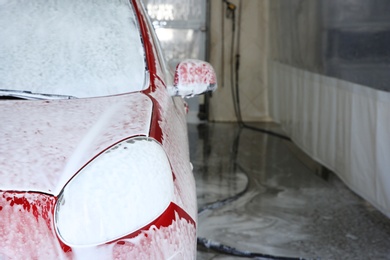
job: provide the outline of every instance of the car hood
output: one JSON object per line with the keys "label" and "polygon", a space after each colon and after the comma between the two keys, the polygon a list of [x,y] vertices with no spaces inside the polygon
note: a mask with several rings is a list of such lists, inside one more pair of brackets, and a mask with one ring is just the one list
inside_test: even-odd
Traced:
{"label": "car hood", "polygon": [[139,135],[149,135],[153,105],[149,97],[141,93],[123,95],[100,98],[64,100],[23,101],[0,100],[0,190],[25,191],[32,191],[48,193],[56,196],[75,173],[97,155],[112,145],[126,138]]}

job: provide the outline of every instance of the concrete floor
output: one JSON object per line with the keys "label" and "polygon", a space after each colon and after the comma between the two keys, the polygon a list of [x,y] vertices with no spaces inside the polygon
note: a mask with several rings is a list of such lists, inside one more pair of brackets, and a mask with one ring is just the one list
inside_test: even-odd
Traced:
{"label": "concrete floor", "polygon": [[[197,186],[199,212],[198,221],[198,237],[205,238],[209,245],[224,244],[241,251],[248,251],[277,256],[311,259],[390,259],[390,220],[348,189],[337,176],[324,170],[317,164],[309,159],[289,141],[248,129],[240,129],[236,124],[222,123],[211,123],[202,125],[188,124],[191,155]],[[238,257],[216,252],[198,244],[198,259],[243,259]],[[280,132],[280,128],[276,124],[264,123],[256,126]]]}

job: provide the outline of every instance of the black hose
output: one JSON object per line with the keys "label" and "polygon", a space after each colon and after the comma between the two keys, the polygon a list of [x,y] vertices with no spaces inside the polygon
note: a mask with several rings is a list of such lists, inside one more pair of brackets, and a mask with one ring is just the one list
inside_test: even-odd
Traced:
{"label": "black hose", "polygon": [[[240,250],[230,246],[222,244],[218,242],[202,237],[197,237],[197,242],[198,246],[202,246],[210,250],[227,255],[249,258],[257,258],[277,260],[304,260],[304,258],[294,257],[275,256],[271,255],[254,252]],[[235,139],[233,143],[232,152],[232,161],[234,165],[234,172],[238,169],[245,175],[247,179],[247,183],[244,189],[236,194],[227,198],[210,203],[198,209],[198,215],[208,210],[215,210],[235,201],[241,197],[248,192],[250,186],[250,182],[248,174],[245,171],[237,162],[238,151],[242,129],[243,128],[239,128],[238,132]]]}
{"label": "black hose", "polygon": [[[232,28],[231,63],[231,88],[235,113],[240,127],[233,149],[235,156],[237,156],[238,147],[241,130],[242,127],[261,132],[277,137],[288,140],[292,140],[288,137],[265,129],[250,126],[243,122],[241,115],[239,92],[239,76],[240,56],[237,48],[236,61],[234,64],[235,28],[236,28],[235,17],[236,6],[226,0],[222,1],[227,4],[228,11],[227,15],[228,18],[232,18]],[[250,258],[261,258],[279,260],[303,260],[303,258],[276,256],[265,254],[239,250],[233,247],[219,243],[203,237],[197,237],[197,244],[211,250],[221,253],[234,256]],[[219,208],[238,199],[248,191],[249,187],[249,180],[244,190],[230,197],[210,203],[202,207],[198,211],[198,215],[205,211]],[[234,75],[235,79],[235,90],[234,87]],[[241,0],[240,1],[240,10],[241,8]]]}
{"label": "black hose", "polygon": [[281,134],[265,129],[256,127],[249,125],[242,121],[241,123],[240,121],[241,127],[243,127],[252,130],[260,132],[276,137],[289,141],[292,141],[291,138],[285,135]]}
{"label": "black hose", "polygon": [[[202,237],[197,237],[197,242],[198,246],[202,246],[210,250],[227,255],[249,258],[258,258],[280,260],[304,260],[304,258],[291,257],[277,256],[265,254],[254,252],[240,250],[230,246],[222,244],[218,242]],[[221,207],[238,199],[244,195],[249,189],[249,177],[246,187],[240,192],[230,197],[210,203],[202,207],[198,210],[198,214],[200,214],[207,210],[213,210]],[[244,173],[246,176],[248,174]]]}
{"label": "black hose", "polygon": [[[242,4],[242,0],[239,1],[239,5],[238,12],[239,10],[238,21],[238,26],[236,26],[236,22],[235,20],[236,16],[235,14],[237,7],[233,4],[226,0],[222,1],[227,4],[227,17],[232,19],[232,29],[231,52],[231,91],[233,102],[234,109],[238,124],[241,127],[256,131],[289,141],[292,139],[287,136],[265,129],[249,125],[243,121],[242,117],[240,99],[239,82],[240,60],[240,48],[241,30]],[[236,27],[239,28],[236,35]],[[237,40],[235,39],[237,34]],[[235,50],[235,44],[237,45]]]}
{"label": "black hose", "polygon": [[224,254],[241,257],[250,258],[261,258],[265,259],[284,260],[305,260],[304,258],[288,257],[281,256],[277,256],[265,254],[253,252],[239,250],[233,247],[221,244],[221,243],[210,240],[205,238],[199,237],[197,239],[197,244],[203,246],[208,249]]}

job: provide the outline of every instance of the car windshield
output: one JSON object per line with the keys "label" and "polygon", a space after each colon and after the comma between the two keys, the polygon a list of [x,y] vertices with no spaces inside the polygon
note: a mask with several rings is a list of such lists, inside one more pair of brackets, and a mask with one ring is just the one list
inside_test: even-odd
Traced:
{"label": "car windshield", "polygon": [[145,56],[136,18],[129,0],[0,0],[0,89],[10,94],[14,91],[20,93],[27,92],[58,96],[70,96],[79,98],[111,95],[143,90],[145,86]]}

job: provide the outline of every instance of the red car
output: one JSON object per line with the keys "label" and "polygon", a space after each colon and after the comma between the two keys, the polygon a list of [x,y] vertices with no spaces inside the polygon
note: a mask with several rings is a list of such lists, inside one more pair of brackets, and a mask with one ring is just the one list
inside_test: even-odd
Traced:
{"label": "red car", "polygon": [[22,1],[0,1],[0,255],[0,259],[190,259],[196,257],[196,226],[197,212],[195,186],[190,163],[183,97],[196,95],[216,89],[216,78],[212,67],[206,62],[190,60],[180,62],[173,77],[166,66],[157,39],[140,0],[61,1],[43,0]]}

